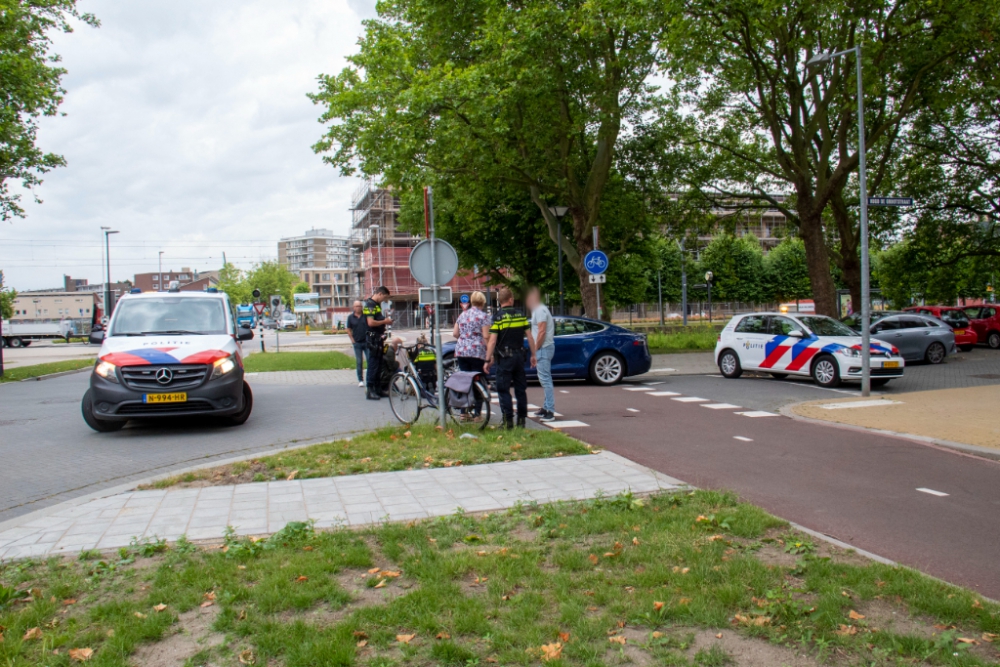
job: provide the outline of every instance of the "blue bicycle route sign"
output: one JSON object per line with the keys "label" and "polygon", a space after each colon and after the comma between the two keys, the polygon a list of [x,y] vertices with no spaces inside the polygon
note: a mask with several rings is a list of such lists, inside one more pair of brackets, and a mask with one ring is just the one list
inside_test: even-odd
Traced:
{"label": "blue bicycle route sign", "polygon": [[462,294],[460,298],[460,302],[463,303],[469,303],[470,299],[469,295],[465,294]]}
{"label": "blue bicycle route sign", "polygon": [[585,267],[590,274],[598,275],[605,273],[609,265],[609,261],[607,255],[603,252],[599,250],[594,250],[587,253],[584,260]]}

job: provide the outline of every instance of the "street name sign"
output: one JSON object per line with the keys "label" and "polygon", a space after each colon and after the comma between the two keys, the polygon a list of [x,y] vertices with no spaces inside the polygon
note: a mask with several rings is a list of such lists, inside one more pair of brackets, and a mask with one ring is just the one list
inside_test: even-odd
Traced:
{"label": "street name sign", "polygon": [[868,197],[868,206],[889,206],[904,207],[913,206],[914,201],[913,198],[905,197]]}

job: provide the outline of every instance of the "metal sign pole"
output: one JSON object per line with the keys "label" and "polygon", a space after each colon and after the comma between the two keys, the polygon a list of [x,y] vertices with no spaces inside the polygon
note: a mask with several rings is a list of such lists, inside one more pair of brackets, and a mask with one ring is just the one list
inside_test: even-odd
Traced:
{"label": "metal sign pole", "polygon": [[[600,283],[595,283],[596,291],[596,311],[597,315],[596,319],[600,320],[601,316]],[[593,249],[598,251],[598,227],[593,227]]]}
{"label": "metal sign pole", "polygon": [[426,190],[428,207],[430,248],[431,252],[431,271],[433,275],[432,289],[434,301],[435,315],[432,319],[431,326],[432,341],[436,352],[435,357],[437,381],[437,388],[439,415],[439,424],[443,430],[446,425],[446,408],[444,390],[442,351],[442,344],[440,330],[441,325],[440,321],[441,317],[438,292],[439,288],[436,261],[436,242],[433,203],[433,195],[432,188],[428,186]]}

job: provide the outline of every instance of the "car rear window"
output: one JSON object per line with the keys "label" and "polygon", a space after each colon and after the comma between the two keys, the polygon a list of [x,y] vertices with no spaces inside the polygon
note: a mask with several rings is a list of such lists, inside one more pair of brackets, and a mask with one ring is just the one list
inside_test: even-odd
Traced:
{"label": "car rear window", "polygon": [[752,315],[744,317],[736,327],[736,332],[743,333],[751,333],[766,334],[767,330],[765,318],[762,316]]}
{"label": "car rear window", "polygon": [[927,328],[928,324],[925,320],[913,317],[904,317],[899,319],[900,323],[899,328],[902,329]]}
{"label": "car rear window", "polygon": [[940,319],[947,323],[953,327],[968,327],[970,324],[967,316],[964,311],[958,310],[943,310]]}

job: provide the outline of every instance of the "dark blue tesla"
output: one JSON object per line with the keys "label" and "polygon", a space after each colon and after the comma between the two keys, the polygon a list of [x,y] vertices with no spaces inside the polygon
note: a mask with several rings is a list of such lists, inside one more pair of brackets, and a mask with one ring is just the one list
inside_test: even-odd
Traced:
{"label": "dark blue tesla", "polygon": [[[555,317],[554,334],[555,351],[552,368],[553,379],[589,379],[595,383],[603,385],[611,385],[621,381],[625,377],[647,373],[651,366],[651,359],[645,335],[608,323],[579,317]],[[455,342],[443,343],[443,358],[446,362],[454,357]],[[529,379],[535,379],[536,372],[529,363],[525,365]]]}

